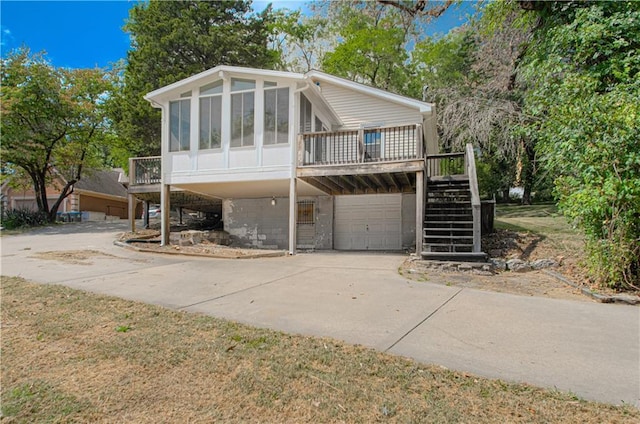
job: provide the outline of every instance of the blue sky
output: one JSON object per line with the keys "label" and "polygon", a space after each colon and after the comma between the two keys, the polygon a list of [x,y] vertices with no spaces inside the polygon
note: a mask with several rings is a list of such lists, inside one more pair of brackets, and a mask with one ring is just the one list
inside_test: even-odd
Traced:
{"label": "blue sky", "polygon": [[[48,57],[55,66],[74,68],[105,67],[125,57],[129,46],[129,37],[122,29],[128,16],[128,10],[138,1],[132,0],[108,1],[50,1],[0,0],[0,31],[1,39],[0,48],[3,56],[10,50],[25,45],[35,52],[44,50],[48,53]],[[473,2],[462,3],[462,8],[452,9],[435,21],[432,27],[433,32],[446,33],[450,28],[461,25],[466,14],[471,12]],[[281,0],[272,2],[276,8],[296,9],[304,6],[305,1]],[[266,1],[253,1],[254,10],[262,10],[270,2]]]}

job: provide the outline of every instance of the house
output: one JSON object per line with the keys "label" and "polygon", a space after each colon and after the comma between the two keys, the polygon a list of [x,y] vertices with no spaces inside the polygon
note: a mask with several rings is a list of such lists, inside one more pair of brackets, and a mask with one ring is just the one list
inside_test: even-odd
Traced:
{"label": "house", "polygon": [[[59,217],[66,219],[70,217],[85,220],[128,219],[128,194],[125,185],[124,171],[120,169],[113,170],[88,170],[83,176],[81,180],[74,184],[72,192],[61,204],[58,210]],[[36,198],[32,187],[12,188],[8,183],[2,186],[3,206],[7,208],[23,208],[37,210]],[[50,207],[56,202],[66,181],[59,175],[51,181],[47,189],[47,198]]]}
{"label": "house", "polygon": [[[435,104],[422,102],[317,71],[310,71],[305,74],[227,66],[219,66],[148,93],[144,98],[162,111],[161,157],[133,158],[130,162],[131,183],[128,193],[140,198],[151,192],[160,193],[163,243],[169,242],[169,212],[173,203],[182,204],[176,194],[196,196],[221,211],[224,227],[235,245],[285,249],[295,254],[296,249],[381,250],[423,249],[423,243],[433,252],[479,252],[479,236],[474,236],[472,195],[475,171],[468,177],[474,151],[438,155]],[[435,215],[443,223],[425,228],[425,207]],[[429,208],[433,201],[450,208]],[[459,203],[469,208],[451,211]]]}

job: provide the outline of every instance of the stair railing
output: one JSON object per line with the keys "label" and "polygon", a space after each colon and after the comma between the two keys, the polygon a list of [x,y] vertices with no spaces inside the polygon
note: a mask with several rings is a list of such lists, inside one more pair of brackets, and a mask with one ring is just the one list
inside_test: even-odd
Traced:
{"label": "stair railing", "polygon": [[465,160],[466,172],[468,176],[471,196],[473,223],[473,252],[481,252],[481,203],[478,185],[474,151],[472,144],[467,144],[465,150]]}

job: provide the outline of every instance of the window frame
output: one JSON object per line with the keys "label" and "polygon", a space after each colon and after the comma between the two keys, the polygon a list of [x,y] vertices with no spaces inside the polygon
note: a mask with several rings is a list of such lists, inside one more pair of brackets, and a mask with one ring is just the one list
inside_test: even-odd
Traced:
{"label": "window frame", "polygon": [[[270,86],[265,85],[263,89],[264,95],[263,104],[263,145],[267,146],[284,145],[289,144],[289,137],[290,133],[289,126],[291,117],[289,109],[290,91],[289,87],[285,87],[276,85]],[[272,92],[275,93],[274,104],[274,109],[275,113],[274,117],[273,140],[268,140],[267,135],[269,131],[267,121],[267,94]],[[286,122],[280,124],[279,119],[279,109],[281,97],[284,97],[284,103],[286,114]],[[284,134],[285,136],[284,141],[280,141],[279,134]],[[281,126],[284,126],[285,131],[281,132],[279,130]],[[285,92],[287,94],[280,94]]]}
{"label": "window frame", "polygon": [[[222,80],[219,80],[221,84],[215,84],[219,81],[215,81],[201,87],[201,92],[198,104],[199,109],[198,132],[198,146],[199,150],[211,150],[222,149],[223,141],[222,137],[223,129],[222,111],[223,103],[223,88]],[[212,132],[214,119],[214,110],[213,105],[214,97],[219,103],[219,107],[217,111],[217,122],[219,125],[219,139],[217,145],[214,146],[212,142]],[[208,109],[209,111],[207,121],[208,128],[207,132],[208,136],[205,141],[203,137],[203,101],[208,102]],[[220,87],[220,92],[215,91],[211,93],[202,94],[202,91],[210,90],[218,87]],[[205,86],[207,90],[202,90]]]}
{"label": "window frame", "polygon": [[[256,144],[255,118],[256,112],[256,81],[237,78],[232,78],[230,82],[230,91],[229,98],[230,110],[229,114],[230,124],[229,147],[232,149],[251,148],[255,148]],[[241,102],[241,111],[240,115],[242,119],[241,121],[240,134],[240,145],[234,145],[235,128],[234,127],[234,99],[240,96]],[[245,104],[248,104],[245,99],[250,93],[252,97],[251,108],[252,108],[251,125],[250,143],[245,144],[245,140],[248,136],[245,132],[245,120],[248,115],[245,111]],[[253,82],[254,86],[248,89],[233,90],[233,85],[234,81]]]}
{"label": "window frame", "polygon": [[[187,98],[181,95],[180,99],[174,100],[169,102],[169,137],[168,150],[170,153],[190,151],[191,109],[191,98]],[[173,109],[174,105],[178,105],[177,126],[177,138],[174,138],[174,118]],[[175,145],[174,140],[177,140],[177,145]],[[186,136],[185,140],[182,139]]]}

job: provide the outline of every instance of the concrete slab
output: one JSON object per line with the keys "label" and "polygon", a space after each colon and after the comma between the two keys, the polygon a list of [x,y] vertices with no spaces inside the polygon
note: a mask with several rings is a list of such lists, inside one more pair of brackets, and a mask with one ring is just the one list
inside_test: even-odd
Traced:
{"label": "concrete slab", "polygon": [[582,397],[618,404],[625,403],[640,405],[640,311],[637,307],[529,297],[466,289],[395,346],[389,352],[414,358],[422,362],[440,364],[452,369],[461,370],[489,377],[529,383],[576,393]]}
{"label": "concrete slab", "polygon": [[[389,269],[319,268],[305,268],[288,276],[251,289],[188,307],[187,310],[200,312],[249,324],[299,334],[331,337],[376,348],[380,346],[388,347],[413,327],[416,320],[434,311],[457,290],[449,287],[416,284],[403,279]],[[317,257],[321,264],[326,256]]]}
{"label": "concrete slab", "polygon": [[[370,253],[319,252],[288,257],[242,260],[231,260],[159,255],[131,251],[112,245],[117,233],[126,230],[126,222],[69,224],[0,239],[1,273],[8,276],[19,275],[36,282],[64,284],[72,287],[219,317],[293,333],[331,337],[436,364],[485,376],[571,391],[582,397],[613,403],[630,403],[640,407],[640,311],[638,307],[526,297],[407,281],[396,272],[406,255]],[[95,249],[110,256],[99,256],[82,265],[32,258],[36,252]]]}

